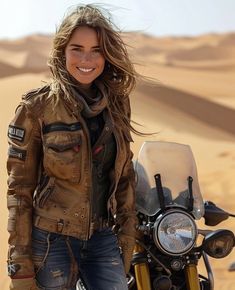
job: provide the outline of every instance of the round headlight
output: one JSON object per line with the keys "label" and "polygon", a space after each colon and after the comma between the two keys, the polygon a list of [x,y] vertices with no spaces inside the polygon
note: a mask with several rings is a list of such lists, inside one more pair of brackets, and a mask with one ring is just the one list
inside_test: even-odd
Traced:
{"label": "round headlight", "polygon": [[173,255],[181,255],[186,253],[190,251],[193,247],[195,243],[197,236],[197,229],[196,224],[193,218],[188,214],[182,211],[178,210],[172,210],[157,219],[154,225],[154,231],[153,231],[155,243],[159,249],[168,254]]}

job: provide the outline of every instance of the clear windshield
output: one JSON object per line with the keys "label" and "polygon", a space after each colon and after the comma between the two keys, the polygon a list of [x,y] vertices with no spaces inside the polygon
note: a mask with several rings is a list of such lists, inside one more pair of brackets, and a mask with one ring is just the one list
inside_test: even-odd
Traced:
{"label": "clear windshield", "polygon": [[[171,142],[149,141],[144,143],[139,153],[137,161],[135,163],[135,169],[137,176],[136,199],[138,211],[150,216],[154,215],[161,209],[162,201],[166,207],[176,206],[188,209],[192,206],[192,213],[196,219],[200,219],[204,214],[204,205],[199,186],[197,174],[197,170],[195,162],[190,146]],[[157,191],[155,175],[160,176],[163,193],[163,199],[159,195],[159,191]],[[191,190],[189,183],[189,177],[192,177]]]}

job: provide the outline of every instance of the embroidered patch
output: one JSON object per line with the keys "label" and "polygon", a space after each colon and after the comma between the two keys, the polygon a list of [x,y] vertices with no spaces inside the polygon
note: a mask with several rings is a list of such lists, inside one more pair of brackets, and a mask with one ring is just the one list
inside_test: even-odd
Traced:
{"label": "embroidered patch", "polygon": [[43,132],[43,134],[45,134],[56,131],[68,131],[72,132],[74,131],[81,130],[81,124],[80,122],[68,124],[59,122],[55,123],[49,124],[48,125],[44,125],[42,130]]}
{"label": "embroidered patch", "polygon": [[19,264],[8,264],[7,268],[8,276],[14,276],[20,268],[21,268]]}
{"label": "embroidered patch", "polygon": [[9,138],[17,140],[23,142],[25,135],[25,129],[20,128],[15,126],[9,125],[8,132],[8,136]]}
{"label": "embroidered patch", "polygon": [[24,161],[26,158],[26,150],[22,150],[17,148],[11,147],[9,147],[8,153],[9,157],[14,158],[16,158]]}

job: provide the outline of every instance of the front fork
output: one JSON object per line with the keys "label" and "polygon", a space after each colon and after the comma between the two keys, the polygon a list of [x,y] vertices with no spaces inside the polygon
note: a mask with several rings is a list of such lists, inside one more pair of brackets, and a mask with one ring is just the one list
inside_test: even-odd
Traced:
{"label": "front fork", "polygon": [[199,277],[197,269],[197,265],[190,263],[191,264],[187,264],[185,268],[185,276],[186,280],[187,290],[198,290],[202,289],[200,287]]}
{"label": "front fork", "polygon": [[[148,264],[145,260],[141,262],[141,258],[139,262],[138,263],[138,258],[137,261],[135,265],[134,266],[135,276],[136,280],[137,290],[151,290],[151,286],[150,275],[149,271]],[[187,288],[187,290],[200,290],[200,284],[199,277],[197,269],[197,265],[193,263],[190,263],[185,266],[185,276]],[[138,255],[144,252],[144,248],[137,244],[136,243],[134,250],[134,254]]]}
{"label": "front fork", "polygon": [[[140,261],[142,260],[140,258],[139,263],[137,259],[137,261],[135,265],[134,266],[135,276],[137,288],[137,290],[151,290],[150,274],[149,273],[148,263],[144,261]],[[139,255],[144,252],[144,250],[140,245],[136,244],[134,250],[134,254]]]}

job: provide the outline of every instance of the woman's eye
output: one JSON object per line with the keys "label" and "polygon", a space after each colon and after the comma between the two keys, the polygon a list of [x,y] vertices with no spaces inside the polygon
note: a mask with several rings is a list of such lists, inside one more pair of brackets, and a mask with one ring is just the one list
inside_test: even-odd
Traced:
{"label": "woman's eye", "polygon": [[94,54],[101,54],[101,49],[99,48],[96,49],[91,52]]}
{"label": "woman's eye", "polygon": [[80,51],[78,52],[82,51],[81,48],[76,48],[78,47],[71,49],[74,51]]}

